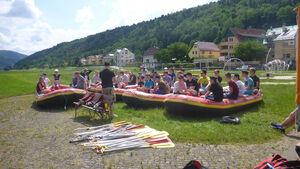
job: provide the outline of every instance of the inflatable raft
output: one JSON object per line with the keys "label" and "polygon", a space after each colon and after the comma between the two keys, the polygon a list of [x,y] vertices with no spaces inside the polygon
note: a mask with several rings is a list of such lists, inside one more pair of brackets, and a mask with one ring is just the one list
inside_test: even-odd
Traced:
{"label": "inflatable raft", "polygon": [[240,97],[236,100],[223,99],[223,101],[221,102],[216,102],[209,100],[206,99],[202,97],[198,97],[183,95],[172,95],[166,98],[165,101],[165,106],[168,112],[177,114],[186,115],[209,116],[221,116],[237,112],[243,110],[252,106],[258,103],[263,100],[262,95],[263,97],[261,90],[257,93],[259,94]]}
{"label": "inflatable raft", "polygon": [[147,108],[160,107],[164,107],[164,100],[169,96],[173,94],[160,95],[158,94],[152,94],[139,91],[135,90],[128,90],[124,92],[122,98],[123,100],[128,106],[136,108]]}
{"label": "inflatable raft", "polygon": [[[122,101],[122,96],[125,90],[126,91],[129,89],[133,89],[137,88],[137,85],[127,85],[129,86],[125,86],[127,87],[123,89],[119,88],[115,88],[114,91],[116,95],[116,100],[118,101]],[[88,89],[88,91],[97,92],[102,92],[102,86],[97,86],[99,87],[93,88]]]}
{"label": "inflatable raft", "polygon": [[60,85],[59,89],[51,89],[51,91],[47,93],[41,94],[37,94],[36,97],[36,102],[38,106],[45,107],[54,107],[63,106],[72,105],[74,101],[78,101],[81,98],[86,94],[86,91],[84,90],[72,88],[68,88],[70,87],[65,85]]}

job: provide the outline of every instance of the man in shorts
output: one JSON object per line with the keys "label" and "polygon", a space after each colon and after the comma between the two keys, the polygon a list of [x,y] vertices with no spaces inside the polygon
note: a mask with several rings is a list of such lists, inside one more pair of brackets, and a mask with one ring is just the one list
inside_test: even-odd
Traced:
{"label": "man in shorts", "polygon": [[110,63],[106,62],[105,63],[105,67],[100,73],[100,77],[102,84],[102,92],[104,96],[104,97],[103,101],[110,106],[110,118],[111,120],[114,116],[115,118],[114,111],[114,106],[113,104],[116,100],[116,96],[114,92],[113,83],[117,83],[114,72],[110,70],[109,71],[110,65]]}

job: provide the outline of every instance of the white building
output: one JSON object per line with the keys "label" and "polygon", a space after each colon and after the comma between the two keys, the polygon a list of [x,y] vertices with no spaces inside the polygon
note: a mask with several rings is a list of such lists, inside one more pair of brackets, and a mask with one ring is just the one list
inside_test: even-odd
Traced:
{"label": "white building", "polygon": [[124,49],[117,49],[114,55],[114,60],[116,65],[122,67],[134,62],[135,58],[135,55],[130,51],[126,48],[122,48]]}
{"label": "white building", "polygon": [[158,52],[160,49],[157,47],[150,47],[152,48],[148,48],[144,53],[143,58],[143,66],[144,64],[145,68],[150,69],[154,69],[162,64],[158,63],[157,59],[154,58],[154,53]]}

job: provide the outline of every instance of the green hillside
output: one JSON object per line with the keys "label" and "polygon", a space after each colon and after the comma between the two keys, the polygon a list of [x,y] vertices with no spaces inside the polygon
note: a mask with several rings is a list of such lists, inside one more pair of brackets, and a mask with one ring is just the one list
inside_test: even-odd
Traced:
{"label": "green hillside", "polygon": [[229,27],[245,28],[249,26],[266,29],[271,26],[275,27],[280,26],[284,23],[288,25],[296,24],[296,15],[292,10],[300,4],[300,0],[219,0],[221,1],[211,3],[193,8],[183,10],[179,12],[161,16],[152,20],[143,22],[129,26],[125,26],[110,30],[66,43],[62,43],[48,49],[36,53],[20,61],[16,64],[16,68],[43,67],[46,63],[51,67],[66,65],[77,65],[80,58],[90,55],[95,54],[113,52],[118,48],[126,47],[134,52],[137,56],[141,56],[144,50],[154,45],[163,48],[174,42],[183,42],[189,45],[198,40],[203,41],[210,41],[219,42]]}
{"label": "green hillside", "polygon": [[0,70],[4,69],[6,67],[14,66],[15,63],[22,59],[26,57],[26,55],[18,53],[18,52],[11,51],[5,50],[0,50]]}

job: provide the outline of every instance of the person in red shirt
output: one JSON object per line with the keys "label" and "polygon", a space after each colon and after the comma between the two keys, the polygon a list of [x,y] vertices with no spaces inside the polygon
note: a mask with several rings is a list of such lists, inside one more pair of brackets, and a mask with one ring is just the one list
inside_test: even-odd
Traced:
{"label": "person in red shirt", "polygon": [[237,84],[231,79],[231,73],[226,73],[225,75],[225,79],[227,80],[229,87],[229,91],[224,93],[224,97],[230,99],[234,99],[234,100],[238,98],[239,93],[239,89]]}

